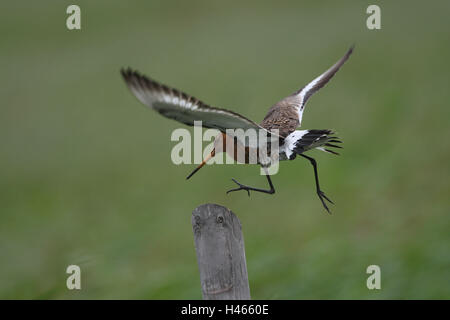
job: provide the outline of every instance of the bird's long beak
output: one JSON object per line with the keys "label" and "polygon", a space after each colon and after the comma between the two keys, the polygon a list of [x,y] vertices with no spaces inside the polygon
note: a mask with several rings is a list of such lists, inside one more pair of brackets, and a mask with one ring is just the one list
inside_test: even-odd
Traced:
{"label": "bird's long beak", "polygon": [[186,179],[189,179],[191,177],[207,163],[207,161],[208,161],[215,156],[215,149],[213,149],[211,153],[204,159],[196,169],[194,169],[192,173],[188,175]]}

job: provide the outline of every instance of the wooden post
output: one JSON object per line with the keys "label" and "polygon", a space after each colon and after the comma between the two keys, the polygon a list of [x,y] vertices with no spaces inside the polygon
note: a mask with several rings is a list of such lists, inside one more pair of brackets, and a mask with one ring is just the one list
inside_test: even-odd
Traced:
{"label": "wooden post", "polygon": [[240,222],[233,212],[222,206],[215,204],[204,204],[194,209],[192,216],[192,224],[193,230],[201,283],[203,300],[223,300],[225,299],[236,300],[250,299],[250,291],[249,287],[245,255],[244,242]]}

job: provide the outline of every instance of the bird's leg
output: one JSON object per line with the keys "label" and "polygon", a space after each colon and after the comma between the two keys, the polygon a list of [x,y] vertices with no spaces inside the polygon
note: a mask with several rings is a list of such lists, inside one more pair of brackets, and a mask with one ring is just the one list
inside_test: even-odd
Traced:
{"label": "bird's leg", "polygon": [[255,188],[244,185],[240,183],[234,179],[231,180],[236,183],[239,187],[234,189],[229,190],[228,189],[227,194],[234,191],[245,190],[247,191],[249,196],[250,196],[250,191],[262,192],[263,193],[274,194],[275,192],[270,176],[266,170],[266,175],[270,188],[269,190],[261,189],[259,188]]}
{"label": "bird's leg", "polygon": [[330,210],[329,209],[324,200],[325,199],[331,203],[334,204],[325,194],[320,188],[319,181],[318,177],[317,164],[314,158],[312,158],[303,154],[301,154],[299,155],[309,160],[313,167],[314,171],[316,186],[316,190],[319,197],[323,205],[327,211],[327,212],[331,214]]}

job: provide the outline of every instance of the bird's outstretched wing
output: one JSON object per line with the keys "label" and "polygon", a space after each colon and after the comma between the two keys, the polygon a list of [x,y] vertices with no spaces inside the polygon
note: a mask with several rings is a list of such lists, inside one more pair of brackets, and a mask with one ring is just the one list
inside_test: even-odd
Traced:
{"label": "bird's outstretched wing", "polygon": [[127,69],[122,69],[121,73],[126,83],[135,96],[145,105],[155,110],[165,117],[178,121],[187,125],[194,126],[194,121],[202,121],[202,126],[206,128],[213,128],[225,133],[227,129],[241,129],[245,130],[249,129],[262,130],[266,131],[268,136],[279,137],[275,134],[270,132],[254,122],[243,116],[237,113],[224,109],[212,107],[193,97],[178,90],[159,83],[129,68]]}
{"label": "bird's outstretched wing", "polygon": [[[354,47],[352,46],[342,58],[322,74],[313,80],[304,87],[279,102],[269,109],[268,114],[261,125],[270,130],[278,127],[280,121],[277,116],[277,114],[284,115],[282,117],[285,121],[289,120],[288,126],[285,122],[280,125],[285,128],[289,128],[289,131],[281,136],[286,136],[300,126],[301,124],[304,108],[309,98],[316,92],[327,84],[339,69],[347,60],[352,53]],[[296,117],[293,116],[295,113]]]}

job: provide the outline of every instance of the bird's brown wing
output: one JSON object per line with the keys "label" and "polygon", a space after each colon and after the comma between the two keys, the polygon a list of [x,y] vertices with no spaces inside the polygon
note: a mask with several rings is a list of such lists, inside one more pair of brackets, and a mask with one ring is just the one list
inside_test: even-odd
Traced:
{"label": "bird's brown wing", "polygon": [[[269,109],[268,113],[261,124],[266,129],[271,130],[271,128],[278,127],[280,130],[280,135],[284,137],[293,132],[298,127],[301,125],[302,117],[305,105],[309,98],[316,92],[328,83],[330,79],[334,76],[339,69],[347,60],[354,50],[352,46],[343,57],[331,67],[304,87],[293,94],[285,98]],[[284,129],[281,128],[285,125]]]}

